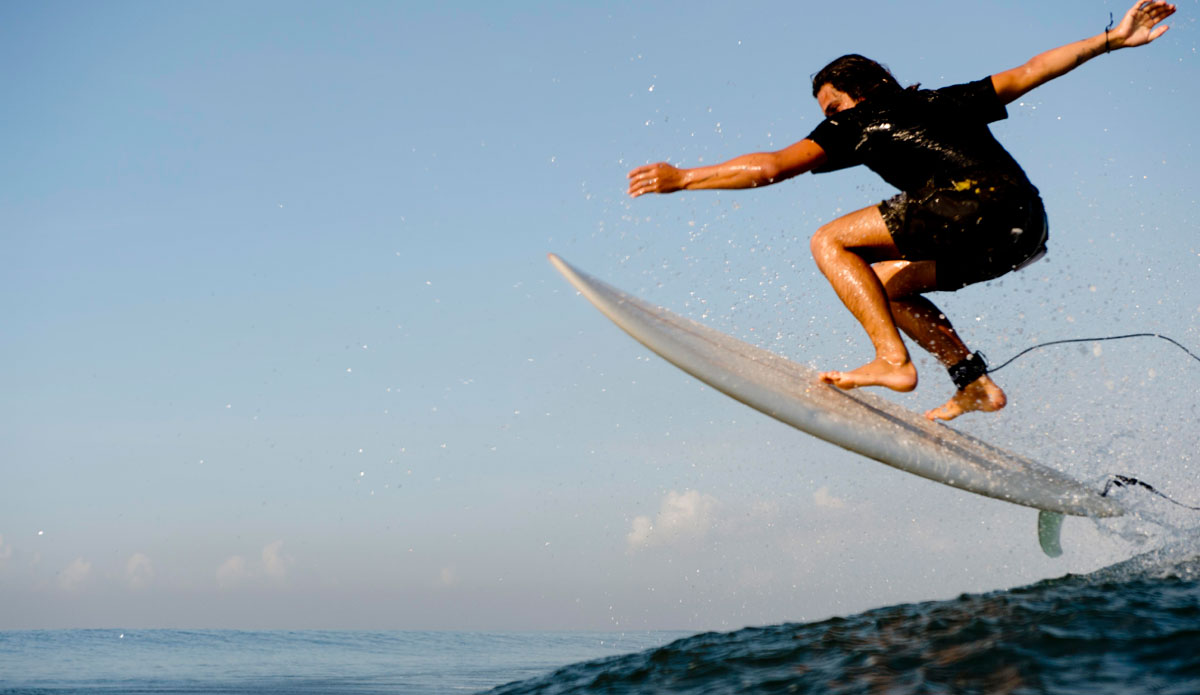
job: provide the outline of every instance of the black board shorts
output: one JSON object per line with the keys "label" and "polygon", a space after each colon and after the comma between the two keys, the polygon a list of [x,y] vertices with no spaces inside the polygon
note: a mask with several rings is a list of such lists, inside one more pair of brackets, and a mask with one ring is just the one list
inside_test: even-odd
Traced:
{"label": "black board shorts", "polygon": [[882,202],[878,206],[894,242],[905,260],[932,260],[936,262],[937,289],[949,291],[992,279],[1028,265],[1045,254],[1048,235],[1048,221],[1037,189],[1027,183],[1004,176],[983,173],[940,184],[931,184],[913,193],[902,193]]}

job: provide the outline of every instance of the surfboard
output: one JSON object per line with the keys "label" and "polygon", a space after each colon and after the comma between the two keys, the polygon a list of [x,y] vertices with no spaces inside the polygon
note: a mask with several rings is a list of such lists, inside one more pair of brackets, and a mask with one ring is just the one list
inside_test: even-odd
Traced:
{"label": "surfboard", "polygon": [[553,253],[548,255],[553,266],[592,304],[627,333],[664,359],[715,389],[759,411],[804,432],[889,466],[962,490],[1039,510],[1038,538],[1046,554],[1056,556],[1061,553],[1058,541],[1062,515],[1105,517],[1124,515],[1126,507],[1064,474],[1025,457],[996,447],[942,423],[937,423],[865,389],[845,391],[820,381],[817,371],[628,294],[577,269]]}

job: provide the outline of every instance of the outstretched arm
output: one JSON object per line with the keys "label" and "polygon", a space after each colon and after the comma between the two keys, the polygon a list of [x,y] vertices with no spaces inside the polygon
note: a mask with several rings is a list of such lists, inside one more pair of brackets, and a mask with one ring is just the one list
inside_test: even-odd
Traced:
{"label": "outstretched arm", "polygon": [[824,150],[812,140],[804,139],[782,150],[744,155],[720,164],[704,167],[681,169],[663,162],[637,167],[629,173],[629,196],[636,197],[649,193],[670,193],[680,190],[749,188],[773,184],[819,167],[827,159]]}
{"label": "outstretched arm", "polygon": [[1098,55],[1117,49],[1144,45],[1158,38],[1169,28],[1165,25],[1156,26],[1176,11],[1175,6],[1161,0],[1137,0],[1117,27],[1092,37],[1050,50],[1036,56],[1023,65],[994,75],[991,79],[998,95],[1004,103],[1012,102],[1034,88],[1066,73]]}

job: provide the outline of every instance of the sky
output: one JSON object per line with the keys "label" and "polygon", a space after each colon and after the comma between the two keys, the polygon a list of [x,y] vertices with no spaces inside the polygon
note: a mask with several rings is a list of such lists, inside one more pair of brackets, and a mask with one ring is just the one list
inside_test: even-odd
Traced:
{"label": "sky", "polygon": [[[813,266],[807,239],[821,223],[895,193],[865,168],[795,179],[766,189],[627,198],[625,172],[658,159],[689,166],[791,145],[820,122],[808,77],[841,53],[861,52],[885,62],[903,83],[934,87],[973,80],[1020,64],[1036,53],[1101,31],[1123,2],[792,3],[316,2],[12,2],[0,4],[0,561],[0,629],[119,627],[518,630],[719,630],[856,613],[874,607],[1011,587],[1113,564],[1164,540],[1181,521],[1156,509],[1144,518],[1066,521],[1063,557],[1052,561],[1037,550],[1034,512],[906,475],[795,431],[704,387],[631,340],[577,295],[546,261],[548,251],[625,290],[805,364],[836,369],[866,362],[870,344]],[[1195,113],[1200,109],[1197,2],[1186,0],[1155,45],[1103,56],[1014,103],[994,131],[1042,191],[1051,219],[1050,256],[1020,273],[936,299],[970,343],[997,363],[1040,341],[1152,330],[1200,349]],[[1059,346],[1029,354],[996,376],[1010,397],[1003,413],[959,419],[953,426],[1097,485],[1110,473],[1133,474],[1180,498],[1200,501],[1196,416],[1200,366],[1161,340]],[[921,388],[893,399],[920,411],[944,402],[953,387],[924,355]]]}

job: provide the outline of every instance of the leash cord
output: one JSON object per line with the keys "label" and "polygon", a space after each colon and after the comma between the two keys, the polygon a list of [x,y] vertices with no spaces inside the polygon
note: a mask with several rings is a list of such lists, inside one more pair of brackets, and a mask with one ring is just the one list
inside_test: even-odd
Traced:
{"label": "leash cord", "polygon": [[1135,333],[1131,334],[1093,338],[1080,338],[1057,340],[1032,346],[1022,351],[998,366],[986,369],[986,373],[993,373],[1007,366],[1019,358],[1032,351],[1050,346],[1071,343],[1097,342],[1142,337],[1153,337],[1162,339],[1174,345],[1185,352],[1190,358],[1200,362],[1200,357],[1179,342],[1167,336],[1156,333]]}
{"label": "leash cord", "polygon": [[1200,507],[1185,504],[1174,499],[1159,491],[1151,485],[1131,477],[1119,475],[1112,475],[1110,479],[1106,482],[1104,489],[1099,495],[1103,497],[1107,497],[1112,488],[1140,486],[1152,493],[1165,499],[1174,504],[1187,509],[1195,511],[1200,511]]}

